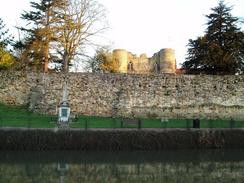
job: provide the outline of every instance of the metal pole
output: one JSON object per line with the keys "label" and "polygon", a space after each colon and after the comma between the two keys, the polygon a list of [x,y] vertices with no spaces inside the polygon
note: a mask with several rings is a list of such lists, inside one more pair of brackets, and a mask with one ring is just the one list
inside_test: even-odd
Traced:
{"label": "metal pole", "polygon": [[85,130],[89,129],[88,128],[88,121],[89,120],[85,119]]}

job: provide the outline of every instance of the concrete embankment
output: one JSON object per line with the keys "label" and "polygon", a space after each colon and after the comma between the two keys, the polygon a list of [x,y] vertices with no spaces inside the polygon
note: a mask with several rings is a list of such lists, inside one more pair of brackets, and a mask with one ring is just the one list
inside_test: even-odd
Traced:
{"label": "concrete embankment", "polygon": [[244,129],[189,129],[191,130],[183,129],[170,129],[164,130],[158,129],[137,130],[125,129],[121,130],[111,129],[83,130],[71,129],[21,129],[5,128],[0,130],[0,150],[39,150],[43,151],[46,150],[76,150],[85,151],[89,150],[98,151],[96,150],[105,151],[130,151],[135,150],[150,151],[154,151],[170,149],[213,149],[244,148]]}

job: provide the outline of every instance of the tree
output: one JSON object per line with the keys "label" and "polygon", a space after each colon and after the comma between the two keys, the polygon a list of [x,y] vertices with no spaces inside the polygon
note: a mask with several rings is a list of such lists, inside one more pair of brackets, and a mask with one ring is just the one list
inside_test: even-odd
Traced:
{"label": "tree", "polygon": [[11,55],[11,50],[9,51],[8,52],[7,47],[13,43],[13,37],[9,34],[9,30],[5,28],[5,24],[4,24],[2,19],[0,17],[0,70],[8,69],[9,68],[14,64],[15,60],[12,54]]}
{"label": "tree", "polygon": [[32,65],[42,66],[44,62],[44,71],[47,72],[48,68],[48,63],[51,61],[58,63],[62,62],[63,71],[68,72],[69,66],[76,55],[85,55],[83,48],[91,43],[90,37],[93,37],[103,30],[105,26],[99,27],[102,25],[100,20],[104,17],[104,8],[94,0],[41,0],[40,3],[31,2],[31,5],[34,10],[29,12],[25,12],[22,16],[23,19],[27,21],[28,28],[22,26],[21,30],[26,31],[28,35],[20,45],[24,48],[23,55],[22,53],[23,58],[29,57]]}
{"label": "tree", "polygon": [[5,50],[4,48],[0,47],[0,70],[5,70],[9,68],[14,65],[15,61],[15,59],[12,54]]}
{"label": "tree", "polygon": [[24,40],[17,45],[24,50],[22,54],[23,60],[29,58],[31,65],[39,67],[43,67],[44,72],[48,72],[48,62],[54,57],[50,53],[50,42],[55,41],[54,34],[55,30],[56,32],[56,27],[53,25],[59,20],[55,12],[55,8],[61,7],[63,4],[62,0],[41,0],[39,3],[35,2],[31,2],[32,11],[23,13],[21,18],[27,22],[27,24],[25,27],[21,27],[20,30],[25,31],[27,35]]}
{"label": "tree", "polygon": [[0,47],[5,48],[10,45],[13,44],[13,35],[12,37],[9,33],[9,31],[10,30],[6,29],[6,25],[4,24],[2,19],[0,17]]}
{"label": "tree", "polygon": [[63,61],[63,71],[68,72],[71,61],[78,55],[85,55],[84,49],[87,45],[92,44],[91,38],[97,35],[106,28],[102,23],[105,15],[104,14],[105,10],[101,4],[94,0],[64,0],[64,5],[62,8],[58,9],[57,14],[59,13],[60,21],[55,24],[58,29],[55,36],[56,38],[56,51],[61,57]]}
{"label": "tree", "polygon": [[243,72],[244,68],[244,34],[238,26],[239,20],[237,17],[233,17],[231,14],[232,7],[228,7],[223,1],[220,1],[217,7],[211,9],[213,12],[206,16],[208,20],[207,24],[207,28],[203,37],[199,37],[195,40],[190,39],[188,45],[188,55],[185,62],[183,64],[183,68],[185,68],[188,73],[195,72],[201,72],[209,74],[234,74],[239,72]]}
{"label": "tree", "polygon": [[111,51],[110,50],[108,47],[102,47],[98,49],[97,48],[95,55],[91,58],[90,58],[86,64],[85,70],[95,72],[106,72],[115,73],[118,69],[118,63],[114,60],[113,60]]}

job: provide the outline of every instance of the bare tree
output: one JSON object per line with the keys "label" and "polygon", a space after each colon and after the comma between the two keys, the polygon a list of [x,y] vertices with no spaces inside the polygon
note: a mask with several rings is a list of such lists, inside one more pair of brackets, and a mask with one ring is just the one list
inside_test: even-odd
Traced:
{"label": "bare tree", "polygon": [[54,45],[57,53],[62,57],[63,65],[63,71],[68,73],[70,62],[76,57],[74,56],[85,54],[83,48],[90,44],[93,44],[90,39],[95,36],[96,36],[103,31],[107,27],[104,23],[105,17],[105,10],[103,6],[94,0],[63,0],[63,7],[58,9],[57,9],[60,20],[57,24],[56,39],[57,39]]}

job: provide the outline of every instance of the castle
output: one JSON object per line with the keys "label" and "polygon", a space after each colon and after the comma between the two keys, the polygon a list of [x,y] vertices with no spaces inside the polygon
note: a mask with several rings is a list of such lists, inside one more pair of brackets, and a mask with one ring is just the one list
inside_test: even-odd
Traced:
{"label": "castle", "polygon": [[144,74],[157,73],[166,73],[175,74],[176,70],[176,65],[175,52],[173,49],[169,48],[164,48],[166,49],[161,49],[159,52],[155,53],[152,57],[148,58],[146,54],[142,54],[138,57],[134,54],[131,53],[124,49],[117,49],[113,50],[113,60],[117,63],[119,64],[117,72],[122,73]]}

